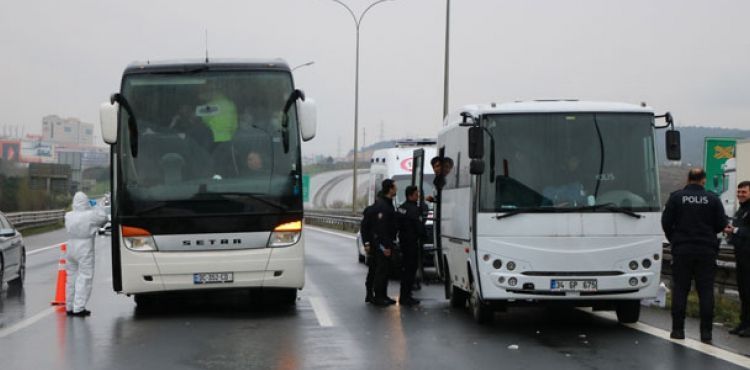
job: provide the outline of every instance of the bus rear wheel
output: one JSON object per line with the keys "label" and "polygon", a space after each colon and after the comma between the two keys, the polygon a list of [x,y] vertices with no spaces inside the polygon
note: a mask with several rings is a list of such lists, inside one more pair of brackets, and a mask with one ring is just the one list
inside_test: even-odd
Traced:
{"label": "bus rear wheel", "polygon": [[634,300],[636,301],[626,301],[617,303],[616,309],[616,313],[618,322],[625,324],[635,323],[639,320],[640,312],[640,301]]}

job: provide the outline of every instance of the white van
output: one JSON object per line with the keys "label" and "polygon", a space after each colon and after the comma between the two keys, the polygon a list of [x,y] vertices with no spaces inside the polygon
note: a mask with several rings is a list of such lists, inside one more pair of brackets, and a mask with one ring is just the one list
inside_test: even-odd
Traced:
{"label": "white van", "polygon": [[[422,148],[428,161],[437,155],[434,140],[407,140],[398,142],[396,147],[377,150],[372,154],[368,185],[368,205],[373,203],[384,179],[391,179],[395,181],[398,191],[394,201],[396,207],[405,201],[404,191],[407,186],[411,185],[412,181],[413,151]],[[423,170],[424,174],[424,185],[423,194],[428,195],[433,194],[433,182],[435,175],[430,164],[426,163]],[[433,265],[433,259],[434,249],[431,240],[424,244],[423,263],[428,266]],[[356,243],[358,258],[360,262],[364,263],[366,258],[360,235],[358,233]],[[432,220],[428,217],[426,225],[428,234],[432,235]]]}

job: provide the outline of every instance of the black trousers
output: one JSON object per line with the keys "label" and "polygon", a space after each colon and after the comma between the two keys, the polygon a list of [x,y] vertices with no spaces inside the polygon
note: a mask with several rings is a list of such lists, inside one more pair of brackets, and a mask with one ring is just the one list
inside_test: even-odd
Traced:
{"label": "black trousers", "polygon": [[713,322],[714,302],[714,283],[716,271],[716,255],[706,254],[673,254],[672,267],[673,278],[672,285],[672,309],[673,329],[684,329],[684,323],[686,312],[687,298],[691,287],[691,283],[694,279],[699,298],[701,330],[710,330]]}
{"label": "black trousers", "polygon": [[387,288],[389,275],[390,257],[386,257],[383,252],[378,248],[374,251],[375,259],[375,268],[373,280],[373,291],[375,300],[382,300],[387,298]]}
{"label": "black trousers", "polygon": [[402,266],[400,286],[400,299],[405,299],[410,298],[415,279],[418,266],[418,253],[417,249],[418,245],[417,243],[410,244],[405,243],[401,244],[402,254]]}
{"label": "black trousers", "polygon": [[743,248],[741,249],[735,248],[736,264],[736,271],[739,295],[741,303],[740,320],[740,325],[746,328],[750,326],[750,248]]}
{"label": "black trousers", "polygon": [[366,287],[367,296],[372,297],[374,296],[374,282],[376,267],[376,257],[373,251],[367,254],[366,261],[368,268],[365,285]]}

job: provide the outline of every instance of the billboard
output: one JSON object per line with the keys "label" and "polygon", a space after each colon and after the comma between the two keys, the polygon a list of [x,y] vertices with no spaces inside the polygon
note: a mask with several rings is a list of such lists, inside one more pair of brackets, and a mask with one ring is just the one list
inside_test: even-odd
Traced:
{"label": "billboard", "polygon": [[21,142],[21,161],[27,163],[56,163],[57,159],[54,144],[39,140],[25,140]]}
{"label": "billboard", "polygon": [[0,141],[0,152],[1,158],[7,161],[14,162],[20,162],[20,141]]}
{"label": "billboard", "polygon": [[704,143],[704,167],[707,175],[706,190],[719,194],[723,191],[724,183],[723,169],[722,166],[729,158],[734,158],[736,146],[737,138],[706,137]]}

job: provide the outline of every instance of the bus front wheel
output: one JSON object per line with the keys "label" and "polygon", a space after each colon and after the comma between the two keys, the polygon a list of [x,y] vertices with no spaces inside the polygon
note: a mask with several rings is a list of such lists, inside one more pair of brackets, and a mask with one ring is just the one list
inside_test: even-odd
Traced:
{"label": "bus front wheel", "polygon": [[479,324],[488,324],[492,322],[494,317],[494,312],[492,308],[481,300],[475,281],[472,284],[472,290],[470,294],[469,301],[469,306],[471,310],[474,320]]}
{"label": "bus front wheel", "polygon": [[616,309],[616,313],[618,320],[618,322],[626,324],[638,322],[640,314],[640,301],[634,300],[636,301],[626,301],[617,303]]}

